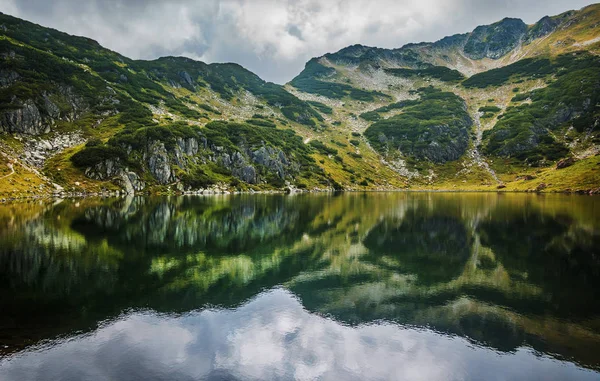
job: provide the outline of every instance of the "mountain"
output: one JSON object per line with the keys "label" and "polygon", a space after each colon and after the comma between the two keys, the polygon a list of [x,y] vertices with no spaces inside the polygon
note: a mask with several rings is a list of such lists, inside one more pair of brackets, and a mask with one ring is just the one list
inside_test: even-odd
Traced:
{"label": "mountain", "polygon": [[[594,169],[598,161],[600,137],[600,5],[593,5],[578,11],[570,11],[554,17],[545,17],[531,26],[520,20],[506,18],[494,24],[476,27],[472,32],[446,37],[434,43],[409,44],[397,49],[386,49],[356,45],[310,60],[303,71],[286,86],[301,99],[323,102],[333,108],[332,116],[356,134],[361,134],[389,165],[413,184],[424,184],[428,187],[450,189],[458,188],[489,189],[493,186],[515,190],[571,189],[600,183],[600,178]],[[576,168],[564,169],[576,162]]]}
{"label": "mountain", "polygon": [[395,50],[354,45],[309,61],[304,70],[285,87],[267,82],[235,63],[209,64],[179,57],[165,57],[150,61],[133,60],[104,48],[91,39],[69,35],[0,13],[0,156],[0,193],[10,197],[53,192],[95,193],[104,191],[145,192],[193,191],[255,191],[277,189],[425,189],[592,190],[600,184],[598,170],[600,146],[600,5],[595,5],[528,24],[518,19],[507,19],[432,43],[409,44]]}

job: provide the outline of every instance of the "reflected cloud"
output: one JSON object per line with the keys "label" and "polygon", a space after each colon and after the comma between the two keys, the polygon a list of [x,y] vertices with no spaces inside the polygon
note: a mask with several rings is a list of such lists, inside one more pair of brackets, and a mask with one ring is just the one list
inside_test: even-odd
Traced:
{"label": "reflected cloud", "polygon": [[[408,360],[395,352],[395,346],[422,345],[421,326],[436,331],[440,337],[459,336],[461,345],[492,353],[499,350],[511,359],[531,350],[596,370],[600,367],[600,306],[594,302],[600,294],[600,265],[596,252],[600,242],[599,199],[589,197],[477,194],[393,193],[278,196],[185,197],[66,200],[56,204],[0,205],[0,222],[5,222],[0,239],[0,355],[37,361],[28,350],[43,341],[72,336],[75,343],[103,335],[102,354],[92,353],[93,362],[117,361],[112,355],[131,347],[130,360],[139,363],[139,374],[151,374],[155,362],[175,366],[189,363],[190,347],[198,346],[203,368],[197,372],[217,379],[290,377],[299,379],[353,377],[354,373],[381,357],[386,361],[367,373],[382,380],[395,373],[414,380],[418,375],[404,373],[387,362]],[[272,305],[262,305],[269,314],[253,310],[266,296],[259,293],[279,287],[292,291],[298,300],[281,290],[266,294]],[[147,349],[154,338],[170,352],[161,359],[156,357],[161,349]],[[154,332],[151,339],[141,327],[152,331],[156,325],[169,336]],[[231,309],[188,314],[187,312],[212,307]],[[402,332],[401,343],[381,341]],[[454,359],[470,368],[473,357]],[[122,313],[134,310],[155,311],[151,313]],[[122,363],[122,372],[135,372]],[[295,358],[292,349],[306,357]],[[227,331],[225,337],[212,331]],[[443,354],[434,352],[430,360]]]}
{"label": "reflected cloud", "polygon": [[597,379],[595,373],[576,368],[574,365],[539,356],[528,349],[521,349],[512,354],[499,354],[491,350],[472,346],[465,339],[442,335],[426,329],[417,330],[390,324],[365,325],[353,328],[323,317],[308,313],[291,293],[282,289],[275,289],[259,295],[250,302],[234,310],[209,310],[181,315],[160,315],[150,312],[133,312],[105,325],[92,334],[53,343],[0,362],[0,378],[7,381],[22,381],[42,379],[71,380],[89,379],[100,380],[120,379],[219,380],[425,380],[482,380],[492,375],[499,380],[526,379],[561,380],[570,379]]}

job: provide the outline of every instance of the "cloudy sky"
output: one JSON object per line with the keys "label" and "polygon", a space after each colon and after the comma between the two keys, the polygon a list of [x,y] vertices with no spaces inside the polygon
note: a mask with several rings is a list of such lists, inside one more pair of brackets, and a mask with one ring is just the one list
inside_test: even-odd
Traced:
{"label": "cloudy sky", "polygon": [[237,62],[268,80],[279,83],[288,82],[301,70],[308,59],[357,43],[388,48],[399,47],[408,42],[434,41],[447,35],[469,31],[478,25],[490,23],[505,17],[519,17],[531,24],[545,15],[554,15],[570,9],[578,9],[595,1],[583,0],[239,0],[0,0],[0,11],[73,34],[91,37],[107,47],[132,58],[149,59],[167,55],[181,55],[207,62]]}

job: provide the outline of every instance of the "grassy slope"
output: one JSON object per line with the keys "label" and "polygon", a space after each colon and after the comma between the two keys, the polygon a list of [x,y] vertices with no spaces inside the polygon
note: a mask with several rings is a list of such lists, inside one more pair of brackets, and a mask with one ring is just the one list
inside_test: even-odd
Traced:
{"label": "grassy slope", "polygon": [[[491,159],[488,164],[498,175],[499,181],[495,180],[489,170],[472,158],[476,143],[483,132],[492,128],[506,108],[517,105],[524,102],[512,102],[513,96],[548,86],[544,79],[512,77],[498,86],[483,88],[465,88],[457,84],[426,77],[416,78],[412,75],[389,76],[395,71],[387,69],[387,74],[380,70],[367,72],[348,66],[332,64],[328,61],[320,61],[336,69],[337,76],[328,79],[369,91],[380,91],[391,96],[396,101],[413,98],[409,92],[424,86],[433,85],[445,91],[453,92],[465,100],[470,114],[474,117],[480,115],[481,127],[473,126],[472,137],[469,152],[459,160],[436,166],[427,162],[418,163],[423,176],[405,180],[412,189],[481,190],[496,190],[499,183],[505,184],[507,190],[523,191],[536,188],[542,182],[548,184],[547,191],[571,190],[596,188],[600,184],[593,163],[598,160],[588,146],[574,145],[576,155],[587,158],[574,166],[556,171],[553,163],[545,168],[532,168],[513,161],[508,164],[499,159]],[[593,53],[600,51],[600,40],[598,28],[600,17],[600,5],[585,7],[582,11],[566,14],[563,18],[568,21],[554,33],[520,47],[499,60],[471,60],[460,54],[456,49],[446,54],[444,60],[439,61],[440,53],[425,46],[416,46],[412,48],[431,58],[428,62],[457,69],[467,74],[472,74],[507,65],[523,58],[545,55],[553,56],[571,51],[588,50]],[[310,94],[296,92],[301,98],[318,100],[333,108],[333,117],[343,122],[340,128],[348,132],[356,131],[362,133],[372,123],[355,117],[394,102],[380,101],[368,103],[345,98],[341,102]],[[538,170],[543,176],[524,185],[522,180],[516,180],[517,173],[527,173]],[[501,108],[499,112],[478,112],[481,108],[490,106]],[[395,115],[401,111],[380,114],[385,118]]]}
{"label": "grassy slope", "polygon": [[[552,175],[551,180],[532,181],[531,185],[523,186],[513,173],[526,173],[530,168],[522,164],[498,165],[492,160],[489,164],[498,174],[500,182],[496,181],[488,170],[481,166],[470,157],[470,153],[474,148],[478,132],[477,126],[473,126],[469,153],[458,160],[437,166],[427,162],[420,163],[421,171],[424,175],[419,178],[409,179],[399,176],[413,189],[456,190],[470,190],[495,191],[500,183],[504,183],[507,190],[523,191],[536,188],[542,181],[550,184],[545,191],[575,190],[597,188],[597,175],[592,166],[577,165],[558,171],[554,171],[554,164],[545,168],[535,169]],[[529,78],[513,78],[497,87],[479,88],[466,88],[460,85],[427,78],[413,79],[402,79],[381,73],[367,74],[345,67],[336,67],[337,72],[343,73],[343,77],[355,86],[371,90],[385,91],[397,101],[414,98],[409,93],[423,86],[432,85],[446,91],[453,92],[465,100],[469,112],[472,116],[486,114],[481,120],[481,132],[491,129],[504,109],[515,104],[512,100],[516,94],[522,94],[548,85],[543,79]],[[332,118],[343,123],[334,129],[339,134],[349,134],[353,131],[363,133],[370,123],[356,116],[389,104],[388,102],[367,103],[345,98],[342,102],[305,93],[295,92],[300,98],[318,100],[333,108]],[[479,112],[481,108],[490,106],[501,108],[500,112],[487,113]],[[361,154],[377,156],[367,144]],[[324,131],[319,139],[326,140],[335,135]],[[392,116],[399,111],[384,113],[384,117]],[[434,176],[426,174],[430,168]],[[387,170],[380,173],[388,175]],[[390,176],[395,178],[397,173]],[[593,157],[588,160],[594,161]]]}
{"label": "grassy slope", "polygon": [[[456,161],[441,165],[421,164],[423,177],[410,179],[400,175],[373,150],[362,136],[356,137],[352,133],[363,133],[369,124],[357,118],[359,114],[392,103],[382,97],[375,97],[371,103],[351,98],[332,99],[299,92],[289,86],[285,87],[303,99],[320,101],[333,109],[331,114],[322,114],[324,121],[311,126],[283,120],[280,111],[263,100],[244,92],[237,92],[228,102],[207,86],[192,90],[184,87],[174,88],[165,83],[159,83],[163,90],[179,99],[190,109],[198,112],[202,116],[192,119],[160,104],[153,107],[154,117],[161,125],[176,121],[184,121],[201,126],[210,120],[246,120],[256,113],[273,116],[278,128],[293,128],[305,141],[318,140],[337,150],[337,155],[327,155],[317,152],[311,154],[329,176],[347,189],[395,189],[409,186],[414,189],[496,190],[497,183],[487,169],[477,164],[468,154]],[[510,83],[491,89],[465,89],[458,85],[427,78],[400,78],[379,73],[374,74],[375,78],[347,67],[338,66],[336,81],[343,81],[358,89],[381,92],[393,97],[394,101],[412,98],[408,91],[432,84],[446,91],[452,91],[464,99],[472,116],[482,107],[493,105],[503,109],[510,105],[516,85],[523,92],[546,85],[540,80],[526,80],[518,84]],[[494,65],[498,66],[520,58],[546,53],[555,54],[582,48],[598,52],[600,44],[593,39],[597,37],[594,21],[599,19],[600,6],[595,5],[584,10],[574,27],[556,32],[521,49],[517,53],[491,63],[484,60],[476,63],[478,72]],[[593,164],[595,158],[591,158],[566,169],[555,172],[552,167],[534,169],[544,173],[527,185],[516,179],[518,173],[526,173],[530,168],[513,164],[509,165],[490,162],[491,167],[497,171],[507,190],[525,190],[535,188],[540,181],[550,184],[546,190],[576,189],[578,183],[583,187],[592,187],[599,182]],[[104,188],[114,189],[113,183],[92,181],[86,178],[82,172],[72,166],[69,157],[83,147],[79,145],[53,157],[46,166],[46,171],[55,181],[71,190],[97,191]],[[45,181],[31,173],[16,174],[11,180],[19,179],[19,188],[0,179],[0,192],[10,193],[15,188],[19,194],[31,190]],[[120,124],[106,122],[96,129],[83,130],[87,136],[106,140],[124,127]],[[493,114],[481,119],[483,130],[491,128],[498,116]],[[472,132],[473,138],[469,151],[473,150],[478,128],[474,127]],[[79,127],[66,123],[59,129],[68,130]],[[357,148],[349,140],[360,140]],[[570,45],[558,43],[568,39]],[[73,186],[79,181],[80,187]]]}
{"label": "grassy slope", "polygon": [[[50,35],[54,38],[72,45],[65,51],[60,43],[57,49],[59,55],[67,54],[70,59],[82,59],[77,55],[93,57],[89,65],[68,61],[60,61],[69,70],[72,65],[76,73],[82,67],[90,75],[118,89],[121,96],[134,96],[133,102],[147,104],[153,111],[153,117],[159,126],[182,121],[201,127],[211,120],[245,121],[257,114],[267,117],[279,128],[293,128],[305,139],[310,139],[318,129],[331,129],[329,122],[324,121],[311,126],[286,119],[279,107],[273,105],[269,93],[264,93],[259,80],[248,74],[252,86],[264,95],[259,97],[242,89],[232,89],[231,84],[226,84],[219,88],[208,86],[198,86],[194,88],[183,86],[174,87],[164,82],[147,83],[147,78],[140,77],[140,62],[132,61],[108,51],[104,54],[94,42],[51,31]],[[362,156],[348,142],[344,134],[337,133],[334,144],[330,139],[325,144],[337,146],[339,154],[337,158],[324,156],[315,151],[312,156],[333,180],[348,187],[355,183],[368,181],[370,186],[380,186],[388,184],[388,180],[378,181],[379,177],[373,176],[376,180],[366,180],[361,174],[377,172],[380,166],[390,179],[390,186],[397,187],[404,185],[399,179],[391,179],[392,173],[373,155]],[[44,173],[67,190],[97,192],[103,189],[112,190],[117,188],[110,182],[93,181],[87,178],[82,171],[74,167],[70,158],[85,147],[81,145],[61,152],[48,160],[44,168]],[[105,142],[128,126],[117,117],[106,118],[97,126],[93,116],[72,123],[60,122],[50,134],[80,130],[86,138]],[[39,39],[22,34],[16,34],[26,42],[18,42],[11,38],[11,42],[35,54],[50,55],[42,49],[56,48],[44,45],[39,48],[26,43],[38,44]],[[24,186],[12,187],[12,180],[18,177],[18,173],[9,181],[0,181],[0,194],[23,194],[32,189],[24,179]],[[125,84],[114,82],[113,74],[97,73],[93,67],[117,69],[129,78]],[[22,145],[4,146],[0,151],[10,153],[12,158],[24,150]],[[167,94],[180,102],[173,107],[167,102],[156,102],[152,99],[164,99]],[[1,140],[8,142],[14,139],[6,133]],[[32,173],[38,184],[46,181]],[[309,188],[322,185],[315,183],[308,183]],[[154,62],[148,62],[141,66],[152,66]],[[38,28],[33,28],[34,34],[39,32]],[[45,135],[40,137],[45,139],[51,137]],[[314,119],[322,118],[317,114]]]}

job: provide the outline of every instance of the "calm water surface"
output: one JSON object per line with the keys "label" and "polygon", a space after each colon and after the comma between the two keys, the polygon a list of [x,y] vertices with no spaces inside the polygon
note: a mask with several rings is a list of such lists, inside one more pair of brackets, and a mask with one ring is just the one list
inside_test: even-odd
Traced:
{"label": "calm water surface", "polygon": [[551,195],[390,193],[333,195],[192,197],[65,200],[52,203],[20,203],[0,205],[0,380],[302,380],[600,380],[600,197]]}

